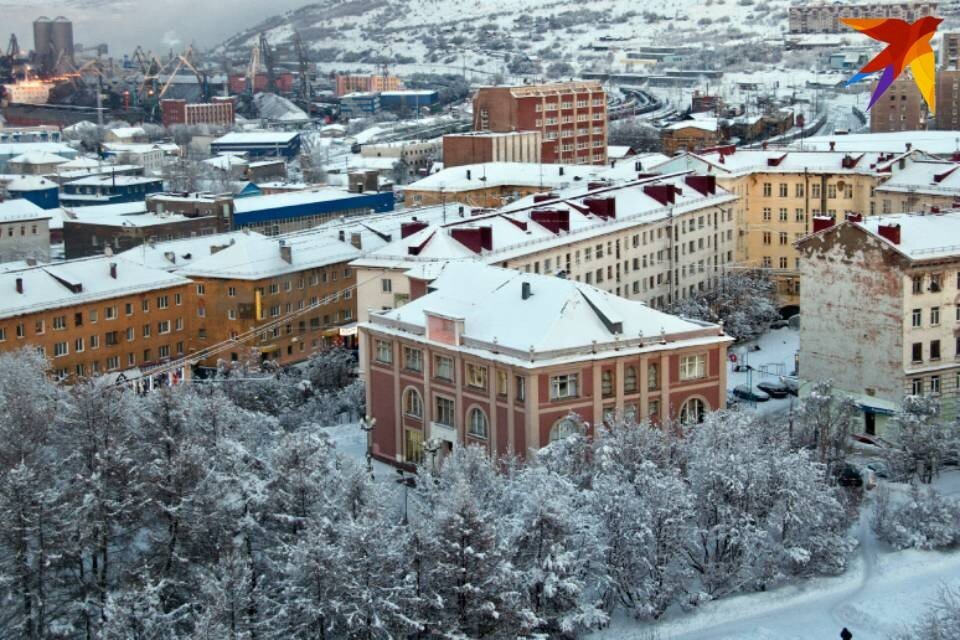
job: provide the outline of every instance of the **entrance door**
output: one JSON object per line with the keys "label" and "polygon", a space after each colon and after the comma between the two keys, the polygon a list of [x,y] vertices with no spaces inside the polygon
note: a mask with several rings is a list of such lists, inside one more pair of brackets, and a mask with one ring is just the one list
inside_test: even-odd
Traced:
{"label": "entrance door", "polygon": [[865,411],[864,415],[865,425],[865,433],[868,435],[876,435],[876,414],[870,411]]}

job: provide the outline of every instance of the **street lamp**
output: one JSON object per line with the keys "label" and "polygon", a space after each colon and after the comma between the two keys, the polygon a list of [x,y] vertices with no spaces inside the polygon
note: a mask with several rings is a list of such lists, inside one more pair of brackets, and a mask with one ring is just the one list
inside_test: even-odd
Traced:
{"label": "street lamp", "polygon": [[436,465],[436,457],[439,452],[442,445],[440,438],[433,437],[426,441],[423,446],[425,451],[431,455],[432,472],[436,481],[437,468]]}
{"label": "street lamp", "polygon": [[417,486],[416,485],[415,475],[406,476],[404,468],[398,468],[396,469],[398,476],[396,482],[403,485],[403,489],[404,503],[402,523],[405,527],[408,523],[408,488]]}
{"label": "street lamp", "polygon": [[375,479],[372,466],[372,432],[376,424],[376,418],[371,418],[369,415],[360,419],[359,424],[360,429],[366,433],[367,439],[367,451],[366,456],[367,470],[370,475],[371,480]]}

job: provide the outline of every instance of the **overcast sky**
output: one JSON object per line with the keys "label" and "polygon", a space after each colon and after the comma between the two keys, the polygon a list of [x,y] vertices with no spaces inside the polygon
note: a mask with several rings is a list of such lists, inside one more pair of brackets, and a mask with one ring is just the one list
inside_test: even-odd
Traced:
{"label": "overcast sky", "polygon": [[308,0],[25,0],[0,0],[0,39],[4,50],[11,32],[16,33],[22,49],[33,49],[32,21],[43,14],[52,18],[61,14],[74,22],[74,41],[88,46],[103,42],[110,45],[111,55],[129,53],[139,44],[146,50],[165,51],[172,47],[178,50],[193,42],[202,48],[214,45],[236,32],[252,26],[267,17],[308,4]]}

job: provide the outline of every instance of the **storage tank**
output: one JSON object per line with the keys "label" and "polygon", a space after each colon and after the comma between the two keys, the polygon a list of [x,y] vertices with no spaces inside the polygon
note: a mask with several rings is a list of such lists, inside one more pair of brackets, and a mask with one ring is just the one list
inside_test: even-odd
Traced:
{"label": "storage tank", "polygon": [[44,16],[37,19],[33,22],[35,62],[36,66],[42,71],[48,71],[52,65],[50,60],[52,52],[51,46],[52,42],[52,22],[49,18]]}
{"label": "storage tank", "polygon": [[54,51],[53,60],[54,65],[62,55],[62,60],[73,62],[74,50],[74,45],[72,25],[71,21],[62,16],[59,16],[51,22],[51,39]]}

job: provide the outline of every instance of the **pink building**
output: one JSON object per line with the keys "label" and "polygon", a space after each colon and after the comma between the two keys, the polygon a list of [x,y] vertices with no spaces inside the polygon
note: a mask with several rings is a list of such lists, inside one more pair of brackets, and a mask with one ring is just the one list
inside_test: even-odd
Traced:
{"label": "pink building", "polygon": [[445,453],[465,444],[484,446],[492,456],[524,455],[570,433],[573,425],[567,416],[573,411],[592,424],[616,412],[657,421],[672,419],[699,421],[704,412],[725,407],[727,337],[718,325],[681,319],[575,281],[466,262],[452,262],[430,283],[426,294],[399,308],[371,314],[369,322],[360,325],[362,367],[367,373],[367,410],[377,420],[373,435],[373,454],[390,463],[421,462],[426,441],[436,439]]}

